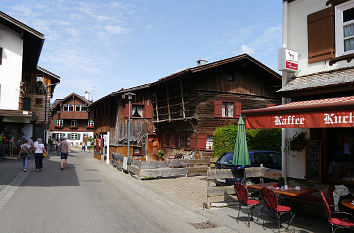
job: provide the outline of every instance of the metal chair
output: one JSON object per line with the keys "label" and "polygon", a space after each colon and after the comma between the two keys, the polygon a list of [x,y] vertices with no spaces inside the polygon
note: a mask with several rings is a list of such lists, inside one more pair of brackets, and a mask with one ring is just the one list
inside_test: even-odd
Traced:
{"label": "metal chair", "polygon": [[248,211],[248,227],[250,227],[250,219],[252,219],[253,215],[253,210],[255,206],[260,204],[258,200],[250,200],[249,198],[249,194],[247,188],[241,183],[236,182],[234,186],[234,189],[237,197],[239,209],[237,220],[238,221],[240,213],[241,207],[244,206],[250,207]]}
{"label": "metal chair", "polygon": [[326,215],[331,226],[331,229],[332,233],[334,233],[337,229],[341,228],[352,229],[353,231],[354,227],[354,218],[351,214],[344,212],[339,212],[333,211],[332,213],[325,196],[321,190],[321,195],[323,203],[325,210]]}
{"label": "metal chair", "polygon": [[[291,217],[289,221],[288,225],[286,229],[287,231],[295,216],[295,213],[292,213],[291,209],[292,208],[287,206],[281,205],[278,204],[278,198],[274,191],[268,188],[263,187],[261,191],[261,195],[264,202],[264,204],[262,208],[260,213],[262,213],[264,209],[264,207],[266,208],[275,214],[277,218],[278,228],[280,233],[281,220],[281,216],[285,214],[290,214]],[[263,220],[263,227],[264,225],[264,218]]]}

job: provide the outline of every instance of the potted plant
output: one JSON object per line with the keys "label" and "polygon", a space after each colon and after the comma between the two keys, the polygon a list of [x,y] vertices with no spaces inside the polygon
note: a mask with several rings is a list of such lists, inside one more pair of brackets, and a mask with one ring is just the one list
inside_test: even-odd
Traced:
{"label": "potted plant", "polygon": [[60,129],[64,128],[63,127],[62,125],[55,125],[55,128]]}
{"label": "potted plant", "polygon": [[156,155],[159,161],[162,161],[164,158],[164,151],[161,149],[159,149],[156,153]]}
{"label": "potted plant", "polygon": [[289,140],[290,148],[291,151],[296,151],[300,152],[301,151],[305,148],[306,144],[306,138],[305,140],[306,132],[302,132],[298,134],[296,134]]}

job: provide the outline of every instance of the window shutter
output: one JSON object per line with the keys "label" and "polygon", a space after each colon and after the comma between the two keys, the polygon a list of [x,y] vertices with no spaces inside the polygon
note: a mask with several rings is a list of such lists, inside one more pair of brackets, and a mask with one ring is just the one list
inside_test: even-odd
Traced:
{"label": "window shutter", "polygon": [[71,134],[69,132],[67,135],[67,139],[71,139]]}
{"label": "window shutter", "polygon": [[190,149],[193,149],[191,150],[196,149],[196,137],[194,133],[192,136],[191,134],[190,141]]}
{"label": "window shutter", "polygon": [[1,66],[2,62],[3,48],[1,47],[0,47],[0,64]]}
{"label": "window shutter", "polygon": [[216,101],[215,100],[214,107],[214,116],[217,117],[222,117],[222,101],[218,101],[220,100]]}
{"label": "window shutter", "polygon": [[77,138],[79,141],[80,139],[80,135],[82,134],[78,133]]}
{"label": "window shutter", "polygon": [[166,135],[161,135],[161,141],[162,147],[166,147],[167,146],[166,141]]}
{"label": "window shutter", "polygon": [[330,7],[323,10],[314,13],[307,16],[308,30],[308,62],[311,63],[333,58],[335,57],[335,51],[334,28],[334,14],[333,9],[334,8]]}
{"label": "window shutter", "polygon": [[175,135],[171,135],[170,138],[170,147],[172,148],[176,148],[176,136]]}
{"label": "window shutter", "polygon": [[198,143],[197,141],[198,145],[198,150],[206,150],[206,137],[208,136],[204,135],[198,135],[198,139],[197,137]]}
{"label": "window shutter", "polygon": [[144,118],[152,118],[153,116],[153,106],[151,105],[145,105],[144,107],[144,111],[143,115],[144,113]]}
{"label": "window shutter", "polygon": [[235,102],[234,105],[234,110],[233,115],[234,113],[234,118],[239,118],[239,117],[241,113],[242,107],[242,103],[240,102]]}
{"label": "window shutter", "polygon": [[56,138],[55,137],[55,133],[52,133],[52,139]]}
{"label": "window shutter", "polygon": [[54,125],[57,125],[57,120],[54,120]]}
{"label": "window shutter", "polygon": [[125,104],[124,111],[124,117],[127,118],[129,117],[129,104]]}

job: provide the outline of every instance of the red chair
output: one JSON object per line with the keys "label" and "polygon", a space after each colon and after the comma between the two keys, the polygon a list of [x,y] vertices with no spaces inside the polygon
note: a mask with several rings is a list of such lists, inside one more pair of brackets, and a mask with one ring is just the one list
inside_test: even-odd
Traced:
{"label": "red chair", "polygon": [[332,233],[334,233],[337,229],[341,228],[354,229],[354,218],[351,214],[344,212],[331,212],[331,211],[325,196],[324,195],[322,191],[321,194],[321,195],[323,203],[325,208],[325,212],[327,216],[329,222],[331,226]]}
{"label": "red chair", "polygon": [[[264,206],[262,208],[260,213],[262,213],[264,208],[265,207],[276,215],[278,223],[278,228],[280,233],[281,220],[281,216],[284,214],[290,214],[291,218],[290,219],[287,227],[286,230],[288,230],[288,228],[292,222],[294,217],[295,217],[295,213],[292,213],[291,209],[292,208],[287,206],[281,205],[278,204],[278,198],[274,191],[268,188],[263,187],[261,191],[261,195],[264,202]],[[263,227],[264,225],[264,218],[263,220]]]}
{"label": "red chair", "polygon": [[260,204],[258,200],[250,200],[249,197],[249,193],[247,189],[243,184],[239,183],[235,183],[234,188],[237,198],[239,205],[239,210],[237,220],[238,221],[240,213],[240,211],[242,206],[246,206],[250,207],[248,213],[248,227],[250,227],[250,219],[252,219],[253,214],[253,210],[255,206]]}

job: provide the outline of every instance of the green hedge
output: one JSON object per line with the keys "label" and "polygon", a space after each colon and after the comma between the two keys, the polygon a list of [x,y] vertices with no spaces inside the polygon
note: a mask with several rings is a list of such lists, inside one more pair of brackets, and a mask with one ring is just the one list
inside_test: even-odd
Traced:
{"label": "green hedge", "polygon": [[[281,129],[246,129],[246,137],[249,150],[265,150],[276,151],[281,152]],[[236,139],[237,133],[237,126],[232,124],[226,126],[220,127],[215,130],[213,136],[213,157],[220,157],[224,153],[229,151],[233,151]]]}

